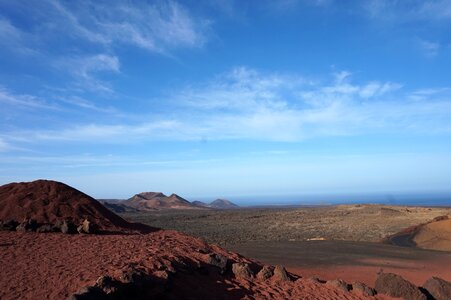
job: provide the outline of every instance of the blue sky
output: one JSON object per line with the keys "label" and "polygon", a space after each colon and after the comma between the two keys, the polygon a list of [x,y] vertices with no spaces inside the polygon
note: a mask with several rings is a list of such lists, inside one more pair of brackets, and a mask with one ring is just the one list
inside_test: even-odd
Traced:
{"label": "blue sky", "polygon": [[188,198],[295,194],[450,192],[451,177],[451,0],[409,1],[345,1],[323,0],[245,1],[57,1],[53,0],[15,1],[0,0],[0,184],[44,178],[66,182],[96,197],[128,197],[140,191],[175,192]]}

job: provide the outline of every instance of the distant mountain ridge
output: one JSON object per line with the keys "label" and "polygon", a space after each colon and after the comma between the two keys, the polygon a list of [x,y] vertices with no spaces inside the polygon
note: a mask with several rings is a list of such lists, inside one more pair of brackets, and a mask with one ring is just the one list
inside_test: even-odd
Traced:
{"label": "distant mountain ridge", "polygon": [[191,203],[197,206],[212,208],[217,209],[227,209],[238,208],[239,206],[232,202],[228,200],[224,199],[217,199],[208,204],[204,202],[200,201],[194,201]]}
{"label": "distant mountain ridge", "polygon": [[171,209],[229,209],[236,208],[239,206],[226,199],[216,199],[210,203],[206,203],[201,201],[195,201],[191,202],[174,193],[168,196],[160,192],[141,192],[143,193],[136,194],[132,197],[126,200],[110,199],[98,200],[107,208],[117,213],[121,213],[145,211],[151,211]]}
{"label": "distant mountain ridge", "polygon": [[163,193],[157,192],[144,192],[135,195],[129,199],[122,202],[122,204],[133,208],[142,211],[150,210],[167,209],[199,209],[199,207],[194,206],[192,203],[176,194],[172,194],[169,196],[164,195]]}
{"label": "distant mountain ridge", "polygon": [[224,199],[217,199],[210,203],[209,207],[215,208],[219,208],[223,209],[228,208],[236,208],[239,206],[234,203],[228,200]]}

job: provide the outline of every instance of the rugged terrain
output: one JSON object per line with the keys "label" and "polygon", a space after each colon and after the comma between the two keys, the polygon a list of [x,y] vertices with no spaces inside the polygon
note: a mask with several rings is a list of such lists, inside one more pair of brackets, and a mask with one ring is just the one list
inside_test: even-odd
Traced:
{"label": "rugged terrain", "polygon": [[380,242],[386,237],[399,232],[409,227],[428,222],[439,216],[451,215],[451,208],[368,205],[341,205],[337,206],[328,206],[289,208],[243,208],[236,210],[226,210],[180,211],[170,210],[147,213],[128,213],[120,214],[126,219],[144,223],[161,228],[178,230],[196,236],[201,237],[210,242],[225,246],[231,244],[238,244],[251,241],[303,241],[315,239],[330,240],[340,240],[374,242]]}
{"label": "rugged terrain", "polygon": [[[9,184],[0,187],[2,203],[0,241],[0,260],[2,267],[0,274],[0,299],[117,299],[300,299],[363,299],[374,296],[375,290],[359,282],[349,283],[338,280],[325,281],[303,277],[287,272],[284,267],[267,265],[207,243],[200,239],[174,231],[158,230],[151,227],[128,222],[106,209],[98,202],[87,195],[62,183],[51,181],[40,180],[34,182]],[[84,220],[83,225],[89,219],[105,230],[101,232],[88,230],[69,231],[63,230],[52,232],[38,230],[47,223],[54,225],[60,221],[73,222]],[[19,218],[26,219],[16,227],[10,225]],[[130,230],[130,226],[150,230]],[[419,292],[417,286],[411,286],[411,290]],[[375,298],[385,298],[379,295]]]}
{"label": "rugged terrain", "polygon": [[397,273],[419,285],[432,276],[438,276],[451,281],[451,252],[433,251],[390,245],[386,237],[391,236],[410,228],[417,228],[419,224],[427,223],[437,217],[451,214],[451,208],[371,205],[340,205],[336,206],[290,208],[280,208],[201,211],[162,211],[149,214],[122,214],[126,219],[138,221],[163,228],[174,229],[203,238],[210,242],[219,244],[228,249],[270,264],[284,264],[291,272],[308,276],[316,276],[327,279],[342,278],[349,281],[360,280],[370,285],[376,280],[377,272],[381,270]]}

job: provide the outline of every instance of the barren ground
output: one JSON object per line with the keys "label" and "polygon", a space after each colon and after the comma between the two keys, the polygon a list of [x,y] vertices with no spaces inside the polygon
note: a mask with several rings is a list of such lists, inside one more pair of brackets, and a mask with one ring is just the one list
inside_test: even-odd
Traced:
{"label": "barren ground", "polygon": [[218,244],[228,249],[270,264],[281,264],[287,266],[289,270],[302,276],[318,276],[325,279],[342,278],[350,282],[357,280],[373,285],[378,271],[382,269],[386,272],[394,272],[419,285],[423,284],[426,279],[432,276],[438,276],[451,282],[451,253],[395,246],[380,243],[384,237],[391,235],[412,226],[427,222],[438,216],[451,215],[451,208],[416,207],[371,205],[341,205],[335,206],[291,208],[253,209],[194,211],[161,211],[142,214],[122,214],[126,219],[146,223],[152,226],[178,230],[204,239],[209,242]]}
{"label": "barren ground", "polygon": [[166,229],[173,229],[203,238],[209,242],[218,244],[223,246],[239,244],[251,241],[304,241],[310,239],[340,240],[374,242],[380,242],[384,237],[398,232],[408,227],[429,221],[438,216],[451,215],[451,208],[436,208],[372,205],[342,205],[338,206],[260,209],[248,208],[229,210],[166,210],[144,213],[130,213],[120,214],[126,219],[139,222]]}

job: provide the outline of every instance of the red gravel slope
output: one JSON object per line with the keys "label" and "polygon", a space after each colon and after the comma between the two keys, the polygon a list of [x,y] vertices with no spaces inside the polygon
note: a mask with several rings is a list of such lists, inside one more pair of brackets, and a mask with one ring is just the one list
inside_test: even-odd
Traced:
{"label": "red gravel slope", "polygon": [[81,222],[86,218],[95,223],[103,230],[109,230],[132,229],[134,225],[126,221],[106,208],[96,200],[89,196],[63,183],[49,180],[38,180],[31,182],[12,183],[0,186],[0,220],[15,220],[20,222],[26,218],[35,220],[39,223],[54,223],[58,220],[68,219],[77,224]]}

